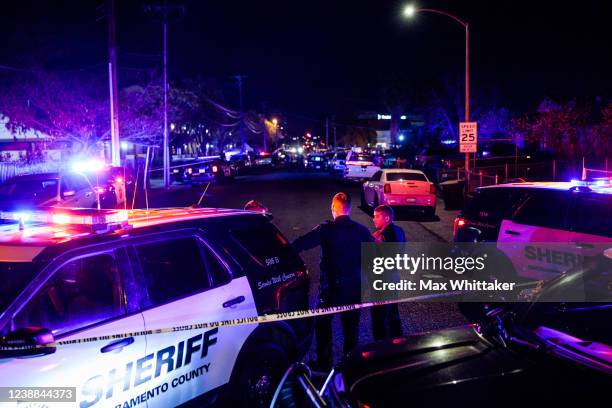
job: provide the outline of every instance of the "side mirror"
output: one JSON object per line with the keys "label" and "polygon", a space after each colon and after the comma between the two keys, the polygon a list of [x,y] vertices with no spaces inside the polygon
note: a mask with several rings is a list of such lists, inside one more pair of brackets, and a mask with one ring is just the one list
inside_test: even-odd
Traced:
{"label": "side mirror", "polygon": [[273,216],[269,209],[261,203],[255,200],[250,200],[245,204],[244,209],[245,210],[258,212],[262,214],[268,218],[269,220],[273,220]]}
{"label": "side mirror", "polygon": [[5,336],[0,338],[0,357],[20,357],[42,355],[52,354],[56,351],[56,347],[52,347],[46,346],[55,342],[53,334],[49,329],[37,327],[25,327],[9,333]]}
{"label": "side mirror", "polygon": [[62,193],[62,197],[67,198],[65,197],[70,197],[74,196],[76,192],[73,190],[67,190]]}

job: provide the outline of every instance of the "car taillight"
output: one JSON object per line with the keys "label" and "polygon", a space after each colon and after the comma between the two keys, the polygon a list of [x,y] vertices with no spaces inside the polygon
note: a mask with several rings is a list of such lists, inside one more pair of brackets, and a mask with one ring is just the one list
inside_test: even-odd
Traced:
{"label": "car taillight", "polygon": [[387,182],[384,186],[384,193],[391,193],[391,185],[388,183]]}
{"label": "car taillight", "polygon": [[436,188],[434,184],[432,184],[434,183],[430,184],[430,194],[435,194],[436,192]]}
{"label": "car taillight", "polygon": [[455,218],[453,226],[453,236],[456,237],[457,230],[464,227],[466,223],[466,221],[465,219],[461,217],[456,217],[458,218]]}

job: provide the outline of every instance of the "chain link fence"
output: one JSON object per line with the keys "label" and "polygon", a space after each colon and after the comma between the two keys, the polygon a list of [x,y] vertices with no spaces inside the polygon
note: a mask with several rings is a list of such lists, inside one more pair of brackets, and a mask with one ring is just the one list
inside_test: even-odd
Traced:
{"label": "chain link fence", "polygon": [[487,166],[478,166],[470,171],[469,178],[463,168],[439,168],[436,172],[436,181],[440,183],[452,180],[469,180],[468,192],[479,187],[503,183],[529,181],[570,181],[574,179],[590,179],[598,177],[612,177],[612,170],[608,166],[608,159],[588,161],[584,159],[573,161],[562,161],[554,160],[538,162],[510,162],[499,165]]}
{"label": "chain link fence", "polygon": [[15,176],[27,174],[35,174],[44,173],[59,172],[63,167],[63,163],[0,163],[0,184]]}

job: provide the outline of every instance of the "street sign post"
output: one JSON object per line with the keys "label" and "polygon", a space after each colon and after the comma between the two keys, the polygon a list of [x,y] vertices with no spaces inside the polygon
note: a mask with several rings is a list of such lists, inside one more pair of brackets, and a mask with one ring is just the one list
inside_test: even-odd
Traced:
{"label": "street sign post", "polygon": [[459,131],[459,137],[460,153],[477,153],[477,122],[460,122]]}

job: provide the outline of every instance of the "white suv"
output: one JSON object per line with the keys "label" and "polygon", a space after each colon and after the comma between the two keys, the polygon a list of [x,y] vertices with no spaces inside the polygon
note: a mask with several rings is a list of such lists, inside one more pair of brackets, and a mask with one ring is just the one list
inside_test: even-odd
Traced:
{"label": "white suv", "polygon": [[[250,211],[182,208],[130,212],[128,223],[111,223],[121,212],[86,210],[63,210],[48,215],[51,222],[41,222],[42,214],[19,215],[19,224],[3,224],[0,229],[0,387],[76,387],[76,399],[66,407],[176,406],[195,399],[201,406],[222,398],[233,406],[265,406],[289,361],[302,356],[310,345],[311,332],[309,320],[276,323],[210,327],[154,334],[154,330],[250,317],[282,311],[302,310],[308,307],[308,278],[304,265],[281,234],[265,216]],[[69,343],[76,339],[97,338],[93,341]],[[55,342],[63,343],[52,347],[44,346]],[[28,349],[14,346],[36,346]]]}
{"label": "white suv", "polygon": [[348,152],[345,163],[345,167],[343,177],[344,181],[362,182],[371,178],[376,172],[380,170],[380,167],[374,164],[374,159],[372,154],[364,153],[352,150]]}

